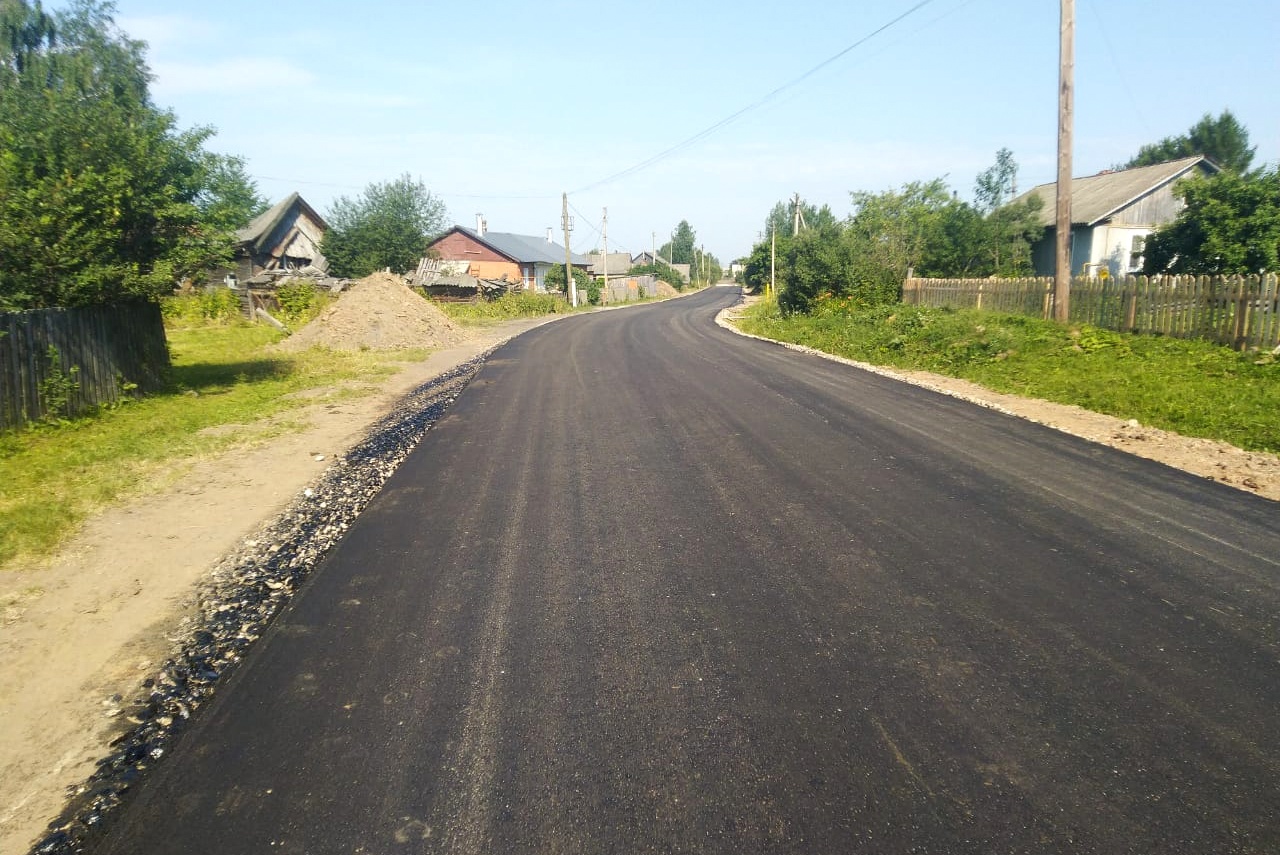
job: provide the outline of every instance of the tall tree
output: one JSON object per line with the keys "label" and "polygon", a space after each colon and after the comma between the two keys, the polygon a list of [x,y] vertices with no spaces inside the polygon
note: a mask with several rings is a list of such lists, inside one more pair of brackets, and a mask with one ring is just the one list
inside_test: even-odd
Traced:
{"label": "tall tree", "polygon": [[687,220],[681,220],[674,231],[672,238],[659,249],[659,255],[672,264],[691,264],[695,262],[696,239],[696,233]]}
{"label": "tall tree", "polygon": [[1174,191],[1186,202],[1186,206],[1172,223],[1160,228],[1148,238],[1144,253],[1144,265],[1146,273],[1233,274],[1280,270],[1280,166],[1251,175],[1224,172],[1210,177],[1190,178],[1176,184]]}
{"label": "tall tree", "polygon": [[1031,196],[1016,202],[1018,165],[1008,147],[997,151],[995,164],[978,174],[975,181],[975,202],[977,210],[983,217],[982,241],[986,248],[983,266],[992,275],[1014,276],[1029,273],[1031,269],[1031,246],[1044,231],[1039,222],[1039,212],[1044,202],[1037,196]]}
{"label": "tall tree", "polygon": [[447,228],[447,212],[445,204],[428,190],[423,182],[405,174],[392,181],[369,184],[357,198],[340,197],[334,201],[326,216],[329,227],[321,247],[335,276],[362,277],[387,267],[398,274],[414,269],[424,255],[431,240]]}
{"label": "tall tree", "polygon": [[142,43],[128,38],[114,26],[110,3],[81,0],[52,15],[28,0],[0,0],[0,259],[0,309],[23,309],[103,303],[155,296],[169,291],[177,279],[195,274],[230,256],[232,241],[226,230],[205,221],[200,200],[216,198],[210,186],[212,161],[203,146],[211,130],[178,131],[174,115],[151,104]]}
{"label": "tall tree", "polygon": [[1208,112],[1184,134],[1165,138],[1156,143],[1142,146],[1137,154],[1127,163],[1126,167],[1145,166],[1200,154],[1208,157],[1221,167],[1243,174],[1248,171],[1256,151],[1256,146],[1250,146],[1248,131],[1229,110],[1224,110],[1216,119]]}
{"label": "tall tree", "polygon": [[839,228],[841,224],[829,206],[825,204],[819,208],[801,198],[797,204],[794,198],[778,202],[765,220],[764,238],[768,239],[775,233],[780,236],[791,236],[795,233],[796,211],[798,207],[805,228],[822,230],[830,228]]}

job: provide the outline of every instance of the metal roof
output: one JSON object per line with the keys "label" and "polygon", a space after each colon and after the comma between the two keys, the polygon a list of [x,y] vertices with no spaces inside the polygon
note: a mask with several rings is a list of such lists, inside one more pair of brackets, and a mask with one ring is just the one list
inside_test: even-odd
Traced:
{"label": "metal roof", "polygon": [[[620,275],[625,274],[633,267],[630,254],[625,252],[617,253],[610,252],[607,261],[608,275]],[[586,256],[590,262],[590,272],[594,275],[604,275],[606,262],[600,253],[591,253]]]}
{"label": "metal roof", "polygon": [[[1219,167],[1202,154],[1154,165],[1106,172],[1091,176],[1071,179],[1071,218],[1074,225],[1094,226],[1136,201],[1163,186],[1189,174],[1200,164],[1212,172],[1220,171]],[[1056,181],[1037,186],[1018,197],[1017,202],[1034,195],[1039,196],[1043,202],[1039,215],[1041,225],[1051,227],[1056,225]]]}
{"label": "metal roof", "polygon": [[[565,247],[541,237],[489,231],[482,235],[472,229],[462,226],[455,226],[456,230],[466,234],[477,241],[519,263],[536,263],[563,264],[565,260]],[[585,255],[571,254],[571,263],[576,266],[587,266],[591,262]]]}

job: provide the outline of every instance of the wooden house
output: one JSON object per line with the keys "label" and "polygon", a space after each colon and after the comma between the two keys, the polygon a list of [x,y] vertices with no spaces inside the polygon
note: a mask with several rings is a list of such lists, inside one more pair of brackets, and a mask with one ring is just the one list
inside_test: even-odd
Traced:
{"label": "wooden house", "polygon": [[[1105,269],[1112,277],[1141,271],[1145,239],[1158,227],[1175,219],[1185,205],[1172,191],[1180,179],[1194,175],[1211,175],[1220,171],[1219,167],[1206,157],[1198,155],[1156,165],[1104,172],[1088,177],[1073,179],[1071,189],[1071,273],[1096,275]],[[1041,199],[1040,221],[1046,228],[1044,235],[1032,248],[1032,260],[1036,275],[1054,276],[1056,253],[1056,182],[1033,187],[1016,201],[1035,195]]]}
{"label": "wooden house", "polygon": [[324,219],[295,191],[252,221],[248,226],[237,233],[238,242],[232,271],[239,281],[246,281],[266,271],[298,269],[310,266],[323,270],[327,269],[327,263],[320,252],[320,244],[328,227]]}

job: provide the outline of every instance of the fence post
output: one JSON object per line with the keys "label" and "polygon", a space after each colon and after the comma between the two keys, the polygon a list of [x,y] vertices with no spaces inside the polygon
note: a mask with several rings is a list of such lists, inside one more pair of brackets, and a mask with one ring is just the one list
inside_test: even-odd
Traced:
{"label": "fence post", "polygon": [[1138,289],[1140,284],[1145,284],[1146,277],[1140,277],[1126,276],[1124,280],[1124,287],[1122,291],[1124,306],[1124,330],[1131,332],[1136,328],[1136,320],[1138,297]]}
{"label": "fence post", "polygon": [[1050,320],[1054,317],[1053,312],[1053,307],[1054,285],[1053,280],[1049,280],[1046,284],[1043,300],[1042,316],[1044,320]]}
{"label": "fence post", "polygon": [[1243,351],[1245,343],[1248,326],[1249,302],[1246,289],[1245,277],[1237,275],[1234,300],[1235,312],[1232,340],[1232,348]]}

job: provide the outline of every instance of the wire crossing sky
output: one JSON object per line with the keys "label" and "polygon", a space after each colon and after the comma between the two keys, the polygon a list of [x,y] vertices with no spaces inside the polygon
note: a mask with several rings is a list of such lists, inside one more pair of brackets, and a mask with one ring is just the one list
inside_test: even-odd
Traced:
{"label": "wire crossing sky", "polygon": [[[1059,4],[1053,0],[793,0],[720,0],[589,3],[584,0],[492,0],[484,4],[406,4],[380,0],[351,4],[222,0],[216,5],[160,0],[116,0],[117,21],[125,33],[148,42],[155,103],[173,109],[183,127],[206,125],[218,130],[210,148],[244,156],[263,193],[275,201],[296,190],[323,213],[335,199],[408,172],[445,200],[454,221],[468,225],[481,212],[493,230],[542,235],[549,226],[559,233],[561,191],[598,226],[600,209],[609,207],[609,245],[639,253],[687,219],[706,248],[725,261],[747,254],[773,204],[794,194],[847,216],[851,191],[879,191],[941,176],[963,198],[971,198],[974,178],[1007,146],[1020,164],[1019,188],[1052,181],[1055,164]],[[1280,80],[1280,3],[1220,0],[1209,15],[1192,0],[1077,0],[1075,153],[1077,176],[1123,164],[1144,144],[1184,132],[1204,114],[1231,109],[1258,144],[1258,163],[1280,159],[1280,111],[1275,110],[1274,81]],[[595,249],[598,232],[582,227],[573,236],[574,251]],[[73,0],[47,0],[45,7],[64,8]]]}

